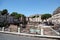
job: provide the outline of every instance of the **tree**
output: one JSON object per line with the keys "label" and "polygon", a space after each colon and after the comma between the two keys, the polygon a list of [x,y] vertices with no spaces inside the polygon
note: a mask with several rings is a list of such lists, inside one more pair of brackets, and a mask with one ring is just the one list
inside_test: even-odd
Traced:
{"label": "tree", "polygon": [[3,9],[2,14],[3,15],[8,14],[8,10],[7,9]]}
{"label": "tree", "polygon": [[17,19],[22,23],[20,24],[26,24],[26,16],[22,14],[20,14],[16,12],[12,12],[10,15]]}
{"label": "tree", "polygon": [[0,16],[2,13],[2,11],[0,11]]}
{"label": "tree", "polygon": [[13,12],[9,15],[14,16],[18,14],[19,13],[15,12]]}
{"label": "tree", "polygon": [[19,14],[16,12],[11,12],[13,13],[9,14],[15,18],[19,19],[22,15],[23,18],[25,16],[23,14]]}
{"label": "tree", "polygon": [[20,19],[18,18],[23,17],[22,14],[17,14],[16,16],[15,14],[15,18]]}
{"label": "tree", "polygon": [[36,16],[32,16],[32,18],[36,18],[40,16],[38,15]]}
{"label": "tree", "polygon": [[32,16],[32,18],[35,18],[37,16]]}
{"label": "tree", "polygon": [[0,16],[0,27],[6,27],[6,26],[8,23],[6,19],[5,20],[5,16]]}
{"label": "tree", "polygon": [[43,14],[42,16],[41,14],[41,19],[44,20],[46,20],[51,17],[51,14]]}
{"label": "tree", "polygon": [[[2,27],[6,27],[7,24],[8,26],[7,18],[8,10],[6,9],[2,9],[4,10],[0,11],[0,15],[3,15],[1,16],[0,17],[0,22],[1,20],[0,25]],[[2,22],[2,20],[3,20],[3,21]]]}

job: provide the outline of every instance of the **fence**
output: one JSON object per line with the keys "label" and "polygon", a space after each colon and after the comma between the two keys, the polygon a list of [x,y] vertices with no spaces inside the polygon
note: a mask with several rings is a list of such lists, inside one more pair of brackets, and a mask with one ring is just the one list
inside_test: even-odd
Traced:
{"label": "fence", "polygon": [[41,28],[41,32],[40,33],[42,34],[37,35],[39,34],[32,34],[22,33],[21,34],[20,29],[19,27],[17,32],[14,32],[4,31],[4,27],[3,27],[0,32],[2,32],[12,34],[17,34],[30,36],[42,37],[54,38],[60,39],[60,37],[58,33],[54,30],[51,28],[50,28],[53,32],[57,34],[58,35],[45,35],[44,33],[44,29]]}

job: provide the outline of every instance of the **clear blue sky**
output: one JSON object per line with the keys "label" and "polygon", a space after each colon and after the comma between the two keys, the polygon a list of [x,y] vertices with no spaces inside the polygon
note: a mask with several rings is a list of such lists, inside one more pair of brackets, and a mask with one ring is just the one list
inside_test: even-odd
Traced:
{"label": "clear blue sky", "polygon": [[53,12],[56,8],[60,6],[60,0],[0,0],[0,10],[7,9],[8,9],[9,13],[16,12],[21,13],[27,16],[35,14],[40,14],[49,13],[53,13]]}

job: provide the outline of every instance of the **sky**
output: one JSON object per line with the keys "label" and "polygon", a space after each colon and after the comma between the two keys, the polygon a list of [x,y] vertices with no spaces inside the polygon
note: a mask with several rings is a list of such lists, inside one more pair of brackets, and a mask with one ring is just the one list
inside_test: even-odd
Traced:
{"label": "sky", "polygon": [[0,10],[7,9],[10,14],[13,12],[17,12],[25,15],[26,16],[28,16],[36,14],[40,14],[51,13],[52,14],[55,9],[60,6],[60,0],[0,0]]}

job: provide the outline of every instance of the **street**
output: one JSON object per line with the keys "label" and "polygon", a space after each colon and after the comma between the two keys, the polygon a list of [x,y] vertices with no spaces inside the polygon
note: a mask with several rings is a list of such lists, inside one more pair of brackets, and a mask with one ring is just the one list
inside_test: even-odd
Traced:
{"label": "street", "polygon": [[33,37],[21,36],[16,35],[6,34],[0,33],[0,40],[57,40],[55,39],[47,38],[43,38]]}

